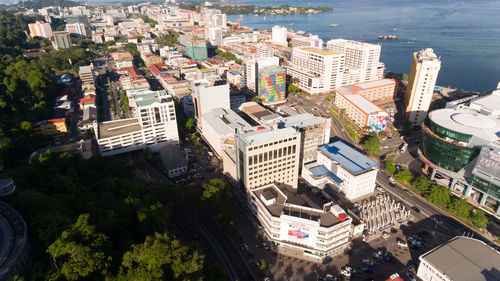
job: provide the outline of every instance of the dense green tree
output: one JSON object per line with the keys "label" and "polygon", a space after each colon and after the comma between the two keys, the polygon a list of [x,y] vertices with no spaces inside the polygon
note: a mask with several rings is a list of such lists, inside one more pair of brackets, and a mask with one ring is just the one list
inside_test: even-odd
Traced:
{"label": "dense green tree", "polygon": [[385,165],[385,169],[388,173],[393,174],[395,173],[396,169],[394,162],[394,158],[392,157],[390,157],[386,160]]}
{"label": "dense green tree", "polygon": [[139,56],[140,54],[137,48],[137,45],[134,43],[127,43],[125,46],[126,51],[127,51],[133,55],[134,56]]}
{"label": "dense green tree", "polygon": [[448,207],[448,210],[452,213],[464,219],[469,219],[469,216],[472,208],[471,207],[467,202],[467,200],[462,198],[452,198],[451,202]]}
{"label": "dense green tree", "polygon": [[262,103],[261,99],[257,96],[253,96],[255,97],[252,97],[251,101],[254,102],[261,104]]}
{"label": "dense green tree", "polygon": [[185,121],[185,126],[186,130],[191,131],[193,128],[195,124],[194,119],[195,118],[188,118],[186,122]]}
{"label": "dense green tree", "polygon": [[139,281],[154,280],[202,280],[200,275],[203,265],[203,255],[197,251],[191,251],[188,247],[184,246],[177,240],[170,237],[166,234],[155,233],[155,236],[147,236],[144,242],[140,244],[133,245],[131,250],[125,253],[123,257],[121,272],[117,280],[135,280]]}
{"label": "dense green tree", "polygon": [[156,38],[156,40],[158,43],[159,44],[168,46],[173,47],[179,45],[178,39],[179,35],[177,32],[173,31],[169,31],[168,34],[161,37]]}
{"label": "dense green tree", "polygon": [[402,170],[404,171],[397,172],[394,176],[394,178],[398,181],[402,183],[406,183],[411,181],[413,178],[413,176],[410,171],[406,170]]}
{"label": "dense green tree", "polygon": [[431,188],[430,192],[427,197],[428,200],[432,203],[439,206],[446,206],[450,203],[451,197],[452,195],[450,190],[444,187],[437,185],[432,185]]}
{"label": "dense green tree", "polygon": [[378,132],[378,136],[383,139],[384,138],[388,137],[387,136],[387,132],[383,130],[382,130]]}
{"label": "dense green tree", "polygon": [[375,135],[366,136],[362,146],[364,150],[367,155],[372,156],[380,154],[381,150],[381,143],[379,138]]}
{"label": "dense green tree", "polygon": [[474,225],[475,226],[481,229],[483,229],[487,226],[488,222],[487,218],[484,212],[484,211],[477,209],[470,215],[470,220]]}
{"label": "dense green tree", "polygon": [[428,178],[424,176],[421,176],[416,179],[415,180],[412,184],[421,194],[425,196],[429,194],[432,185],[432,181],[428,179]]}
{"label": "dense green tree", "polygon": [[296,93],[300,91],[300,88],[292,84],[289,84],[287,88],[287,91],[290,93]]}
{"label": "dense green tree", "polygon": [[76,222],[67,230],[65,230],[57,240],[49,246],[47,252],[51,255],[54,260],[54,264],[58,271],[68,280],[77,280],[81,278],[90,277],[96,275],[105,275],[111,263],[111,257],[106,256],[103,250],[108,239],[106,235],[96,232],[95,226],[89,224],[89,214],[84,214],[79,216]]}
{"label": "dense green tree", "polygon": [[200,203],[201,207],[217,220],[225,224],[229,223],[233,219],[235,215],[235,208],[236,208],[234,200],[235,200],[234,195],[225,180],[217,178],[211,180],[207,183],[202,184],[201,189],[200,199]]}

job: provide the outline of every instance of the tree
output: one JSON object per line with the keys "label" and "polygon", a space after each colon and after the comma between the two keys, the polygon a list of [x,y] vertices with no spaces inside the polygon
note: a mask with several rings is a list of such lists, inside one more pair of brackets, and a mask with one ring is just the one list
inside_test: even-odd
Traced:
{"label": "tree", "polygon": [[235,210],[234,195],[230,189],[228,185],[223,179],[216,178],[211,180],[207,183],[203,183],[201,189],[200,199],[201,207],[217,220],[227,224],[234,218],[235,214]]}
{"label": "tree", "polygon": [[261,104],[262,103],[261,99],[257,96],[253,96],[255,97],[252,97],[251,101],[254,102]]}
{"label": "tree", "polygon": [[295,84],[299,82],[300,80],[300,79],[296,77],[292,77],[290,80],[291,83]]}
{"label": "tree", "polygon": [[193,129],[194,125],[194,118],[189,118],[185,123],[185,128],[189,131],[191,131]]}
{"label": "tree", "polygon": [[292,84],[289,84],[287,88],[287,91],[290,93],[296,93],[300,91],[300,88]]}
{"label": "tree", "polygon": [[[103,249],[108,239],[106,235],[95,232],[95,226],[89,224],[89,214],[84,214],[79,216],[76,222],[68,230],[64,231],[58,239],[48,247],[47,252],[52,256],[54,265],[63,276],[69,280],[77,280],[81,278],[88,277],[95,275],[105,275],[112,259],[104,254]],[[59,263],[61,266],[59,270]]]}
{"label": "tree", "polygon": [[198,279],[203,266],[204,256],[197,251],[191,251],[188,247],[184,246],[177,240],[170,237],[165,233],[161,234],[155,232],[154,236],[147,236],[144,242],[140,244],[133,245],[131,250],[125,253],[123,257],[122,266],[118,280],[194,280]]}
{"label": "tree", "polygon": [[394,164],[394,158],[392,157],[390,157],[386,160],[385,165],[385,169],[388,173],[393,174],[395,173],[396,169],[396,168]]}
{"label": "tree", "polygon": [[373,135],[369,135],[365,140],[363,144],[363,148],[367,155],[371,156],[378,155],[381,151],[381,144],[380,140],[377,136]]}
{"label": "tree", "polygon": [[387,136],[387,132],[383,130],[382,130],[378,132],[378,136],[383,139],[384,138],[388,137]]}
{"label": "tree", "polygon": [[487,226],[488,222],[487,218],[484,212],[484,211],[477,209],[470,215],[470,220],[473,224],[475,226],[481,229],[483,229]]}
{"label": "tree", "polygon": [[432,185],[431,188],[430,192],[427,197],[428,201],[432,203],[439,206],[446,206],[450,203],[451,197],[452,195],[450,190],[439,185]]}
{"label": "tree", "polygon": [[432,186],[432,181],[428,179],[428,178],[424,176],[421,176],[416,179],[415,180],[412,184],[422,195],[426,196],[430,192],[431,184]]}
{"label": "tree", "polygon": [[448,207],[448,210],[454,214],[464,219],[469,219],[469,217],[472,207],[468,204],[466,199],[455,198],[454,197]]}
{"label": "tree", "polygon": [[395,174],[394,177],[396,180],[402,183],[406,183],[411,181],[413,178],[413,176],[410,171],[406,170],[404,170]]}

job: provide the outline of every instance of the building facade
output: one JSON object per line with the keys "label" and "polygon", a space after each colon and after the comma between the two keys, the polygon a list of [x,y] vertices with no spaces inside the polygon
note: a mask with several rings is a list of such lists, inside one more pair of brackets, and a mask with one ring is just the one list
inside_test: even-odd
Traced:
{"label": "building facade", "polygon": [[146,94],[136,95],[133,97],[135,104],[134,112],[135,118],[123,119],[99,123],[96,136],[101,155],[106,156],[118,154],[150,147],[152,151],[158,151],[159,148],[167,144],[173,144],[178,145],[179,141],[177,126],[177,121],[173,99],[166,95],[165,91],[157,91]]}
{"label": "building facade", "polygon": [[64,49],[68,48],[72,46],[71,43],[70,39],[69,32],[65,31],[57,31],[53,33],[55,48],[58,49]]}
{"label": "building facade", "polygon": [[430,106],[439,71],[441,67],[441,62],[440,60],[431,48],[427,48],[413,54],[413,60],[407,87],[404,99],[405,105],[405,118],[415,126],[420,126],[427,116],[427,112]]}
{"label": "building facade", "polygon": [[287,68],[287,74],[299,79],[298,86],[301,89],[311,94],[319,94],[329,92],[341,86],[342,85],[344,68],[344,55],[334,51],[311,47],[301,47],[297,48],[293,48],[291,62],[291,66]]}
{"label": "building facade", "polygon": [[286,88],[286,72],[283,68],[276,66],[267,66],[259,68],[258,79],[258,96],[261,100],[264,105],[267,105],[283,103],[285,102]]}
{"label": "building facade", "polygon": [[300,133],[293,128],[275,129],[266,129],[259,127],[255,131],[239,133],[236,139],[236,151],[237,179],[248,194],[252,189],[272,183],[276,182],[285,184],[293,188],[297,188],[300,153]]}
{"label": "building facade", "polygon": [[271,42],[278,45],[287,46],[287,31],[286,27],[282,26],[274,26],[272,29],[272,31]]}
{"label": "building facade", "polygon": [[340,206],[330,203],[326,204],[320,209],[309,207],[306,202],[294,194],[295,191],[285,188],[278,188],[274,183],[251,190],[250,208],[262,225],[262,229],[267,239],[277,246],[278,253],[293,256],[301,256],[319,262],[324,256],[335,256],[343,253],[346,248],[350,246],[350,233],[352,220]]}
{"label": "building facade", "polygon": [[382,79],[385,68],[383,63],[379,62],[381,49],[381,45],[371,44],[357,41],[341,39],[332,39],[327,42],[327,48],[342,54],[345,56],[345,69],[347,73],[351,73],[351,76],[345,75],[344,85],[374,80]]}
{"label": "building facade", "polygon": [[35,21],[37,22],[33,23],[28,24],[28,25],[30,32],[30,36],[33,37],[37,37],[35,36],[46,38],[51,38],[53,34],[50,23]]}
{"label": "building facade", "polygon": [[279,57],[267,57],[263,58],[255,59],[253,58],[246,60],[242,68],[242,85],[252,91],[257,91],[259,69],[263,67],[270,66],[279,66]]}
{"label": "building facade", "polygon": [[204,80],[197,80],[193,82],[193,91],[192,95],[194,110],[194,116],[197,122],[199,130],[203,128],[203,121],[202,116],[207,113],[216,108],[230,109],[230,93],[228,84],[220,85],[215,86],[207,80],[203,79]]}
{"label": "building facade", "polygon": [[323,40],[321,39],[316,35],[311,35],[313,36],[305,37],[301,37],[295,36],[297,37],[292,38],[291,43],[292,43],[292,47],[311,47],[322,48],[323,46]]}

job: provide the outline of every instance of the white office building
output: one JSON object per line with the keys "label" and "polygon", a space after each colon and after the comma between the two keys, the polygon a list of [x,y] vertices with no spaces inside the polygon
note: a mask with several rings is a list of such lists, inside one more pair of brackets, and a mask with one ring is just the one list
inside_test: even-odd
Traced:
{"label": "white office building", "polygon": [[255,131],[239,133],[236,139],[236,160],[237,178],[248,193],[252,189],[276,182],[284,184],[296,189],[298,182],[298,177],[300,153],[301,135],[296,129],[292,128],[275,129],[269,128],[257,127]]}
{"label": "white office building", "polygon": [[325,204],[323,208],[310,206],[308,202],[289,188],[269,184],[264,186],[251,190],[250,208],[262,225],[262,229],[267,239],[277,246],[278,253],[295,257],[300,257],[319,262],[326,256],[335,256],[343,253],[346,248],[350,246],[350,236],[352,220],[341,207],[332,203]]}
{"label": "white office building", "polygon": [[323,46],[323,40],[317,35],[312,35],[308,37],[295,36],[297,37],[292,38],[291,43],[292,43],[292,47],[311,47],[322,48]]}
{"label": "white office building", "polygon": [[378,163],[349,146],[341,141],[337,141],[318,148],[318,152],[317,161],[307,164],[302,171],[302,177],[312,185],[322,189],[328,184],[335,190],[344,194],[347,199],[352,200],[364,196],[373,192],[375,187]]}
{"label": "white office building", "polygon": [[154,151],[158,151],[163,145],[170,144],[178,145],[179,141],[175,108],[172,98],[166,95],[165,91],[157,91],[150,93],[134,97],[136,105],[133,118],[117,120],[99,123],[96,132],[95,132],[101,155],[106,156],[118,154],[150,147]]}
{"label": "white office building", "polygon": [[439,71],[441,67],[441,62],[440,60],[431,48],[427,48],[413,54],[413,61],[409,79],[405,95],[406,117],[409,122],[416,126],[420,126],[427,116],[427,112],[431,102]]}
{"label": "white office building", "polygon": [[345,58],[343,54],[335,51],[312,47],[299,47],[293,49],[292,53],[291,66],[287,68],[287,74],[299,79],[298,87],[310,94],[319,94],[329,92],[341,86],[343,81],[344,63]]}
{"label": "white office building", "polygon": [[332,39],[327,42],[327,48],[342,54],[345,56],[345,72],[343,84],[344,85],[382,79],[385,68],[385,66],[380,60],[381,45],[371,44],[357,41],[342,39]]}
{"label": "white office building", "polygon": [[202,116],[207,113],[216,108],[230,109],[230,92],[228,84],[214,86],[212,83],[205,79],[200,80],[195,80],[193,83],[193,91],[192,96],[194,108],[194,115],[199,129],[203,128],[203,121]]}
{"label": "white office building", "polygon": [[218,26],[212,26],[206,28],[206,37],[209,41],[211,45],[216,46],[222,46],[223,44],[223,32],[222,27]]}
{"label": "white office building", "polygon": [[201,132],[203,137],[218,156],[221,156],[224,145],[234,146],[235,140],[235,134],[239,131],[249,130],[253,127],[231,109],[216,108],[202,115],[203,125]]}
{"label": "white office building", "polygon": [[287,46],[287,31],[286,27],[282,26],[274,26],[272,29],[272,33],[271,42],[278,45]]}
{"label": "white office building", "polygon": [[279,66],[279,57],[271,56],[273,57],[268,57],[256,59],[252,58],[245,61],[244,65],[242,68],[242,86],[246,86],[249,90],[253,91],[257,91],[257,81],[259,69],[266,66]]}

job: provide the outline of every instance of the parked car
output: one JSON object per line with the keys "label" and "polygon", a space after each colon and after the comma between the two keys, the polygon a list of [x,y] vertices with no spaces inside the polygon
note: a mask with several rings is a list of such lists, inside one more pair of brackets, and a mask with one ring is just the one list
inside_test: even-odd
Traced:
{"label": "parked car", "polygon": [[403,247],[408,247],[408,244],[402,240],[398,240],[397,243],[398,246]]}
{"label": "parked car", "polygon": [[346,269],[342,269],[341,272],[341,274],[347,277],[350,277],[351,276],[351,272],[350,271]]}
{"label": "parked car", "polygon": [[380,186],[376,186],[376,188],[378,191],[383,193],[384,192],[386,191]]}
{"label": "parked car", "polygon": [[269,250],[269,247],[266,242],[263,242],[262,244],[264,249],[267,250]]}
{"label": "parked car", "polygon": [[388,178],[390,179],[388,179],[390,183],[395,184],[396,182],[394,178],[390,177]]}
{"label": "parked car", "polygon": [[337,281],[337,277],[331,274],[327,274],[325,278],[326,281]]}
{"label": "parked car", "polygon": [[374,265],[373,261],[370,259],[363,259],[363,264],[371,266]]}
{"label": "parked car", "polygon": [[410,208],[416,212],[416,213],[420,213],[420,212],[419,208],[418,208],[414,206],[413,206]]}
{"label": "parked car", "polygon": [[242,250],[247,251],[249,251],[249,246],[247,244],[243,244],[242,246]]}
{"label": "parked car", "polygon": [[370,267],[362,267],[362,271],[368,273],[373,273],[373,269]]}
{"label": "parked car", "polygon": [[382,231],[382,236],[385,240],[386,239],[390,237],[390,234],[384,231],[383,233]]}

